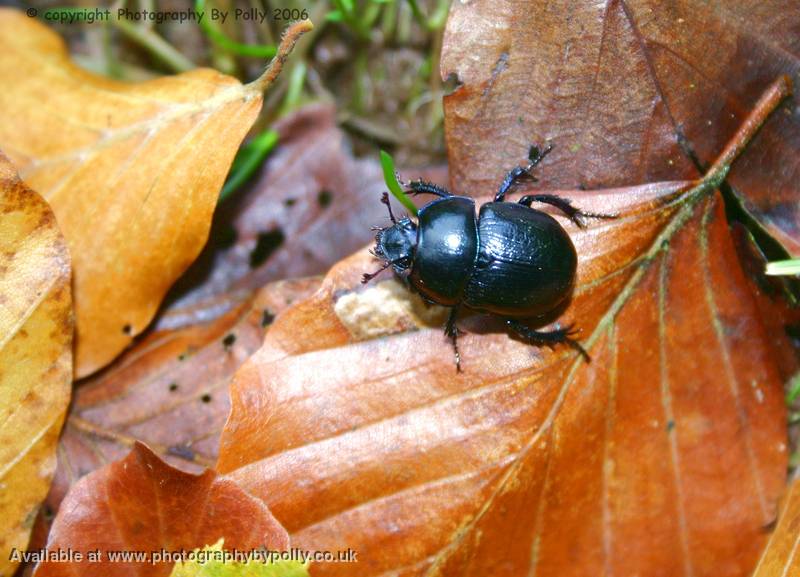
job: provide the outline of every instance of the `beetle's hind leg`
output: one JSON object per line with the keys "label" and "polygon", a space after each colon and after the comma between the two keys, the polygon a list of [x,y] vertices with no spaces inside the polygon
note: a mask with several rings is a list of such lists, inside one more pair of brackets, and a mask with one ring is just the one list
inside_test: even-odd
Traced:
{"label": "beetle's hind leg", "polygon": [[510,319],[506,321],[510,329],[519,337],[530,344],[541,346],[547,346],[552,348],[557,344],[565,343],[578,351],[587,362],[591,362],[591,359],[586,351],[578,341],[572,338],[576,333],[572,325],[550,331],[539,331],[532,329],[520,321],[514,319]]}
{"label": "beetle's hind leg", "polygon": [[410,189],[412,195],[426,194],[430,194],[445,198],[453,195],[450,192],[444,188],[429,182],[424,181],[420,179],[420,180],[410,182],[404,185]]}
{"label": "beetle's hind leg", "polygon": [[458,347],[458,335],[459,331],[456,322],[459,311],[459,307],[455,306],[451,310],[445,326],[444,332],[451,340],[454,352],[454,356],[457,372],[461,372],[461,364],[460,353]]}
{"label": "beetle's hind leg", "polygon": [[611,219],[618,218],[619,214],[609,214],[595,213],[583,211],[572,205],[569,200],[555,195],[547,194],[524,195],[519,201],[520,204],[530,207],[533,202],[539,202],[552,205],[559,209],[579,227],[584,229],[587,225],[584,219],[588,218]]}
{"label": "beetle's hind leg", "polygon": [[496,202],[503,202],[508,192],[520,181],[526,178],[536,180],[532,173],[533,169],[539,164],[552,149],[552,145],[548,144],[548,146],[542,149],[535,145],[530,146],[528,157],[530,161],[528,165],[524,167],[518,166],[507,173],[499,188],[494,200]]}

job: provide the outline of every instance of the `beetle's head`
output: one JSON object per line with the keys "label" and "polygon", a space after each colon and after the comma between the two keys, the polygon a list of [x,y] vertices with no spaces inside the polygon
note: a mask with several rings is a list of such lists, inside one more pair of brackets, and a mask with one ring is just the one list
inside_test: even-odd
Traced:
{"label": "beetle's head", "polygon": [[378,257],[390,262],[397,272],[402,272],[409,268],[413,260],[417,239],[417,225],[406,216],[389,227],[379,230],[375,238],[376,242],[374,252]]}
{"label": "beetle's head", "polygon": [[410,218],[406,217],[395,219],[388,201],[388,196],[385,192],[382,201],[389,209],[389,214],[393,225],[379,229],[375,237],[375,246],[372,252],[377,257],[384,261],[383,266],[374,273],[363,274],[362,282],[366,283],[391,265],[397,273],[404,274],[412,265],[416,248],[417,238],[417,226]]}

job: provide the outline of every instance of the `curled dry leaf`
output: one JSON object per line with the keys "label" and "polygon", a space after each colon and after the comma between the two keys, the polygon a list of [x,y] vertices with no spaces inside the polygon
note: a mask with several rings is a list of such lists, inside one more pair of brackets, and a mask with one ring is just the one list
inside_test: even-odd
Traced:
{"label": "curled dry leaf", "polygon": [[800,481],[794,480],[791,484],[780,514],[777,526],[774,531],[754,573],[752,577],[783,577],[794,576],[800,573],[800,556],[797,551],[800,547]]}
{"label": "curled dry leaf", "polygon": [[[113,575],[124,566],[127,575],[138,577],[169,576],[172,562],[159,562],[148,555],[164,550],[170,553],[193,550],[224,539],[225,549],[247,549],[264,547],[271,550],[284,550],[290,545],[287,533],[260,500],[248,494],[230,480],[221,478],[210,469],[200,475],[193,475],[173,468],[162,461],[146,446],[137,442],[128,456],[82,478],[68,494],[53,524],[47,547],[52,552],[71,550],[83,554],[82,562],[40,562],[34,572],[35,577],[80,575],[84,577]],[[143,552],[149,556],[144,561],[120,563],[108,557],[116,551]],[[102,561],[88,562],[88,552],[100,549]]]}
{"label": "curled dry leaf", "polygon": [[[456,192],[491,191],[506,170],[523,160],[531,142],[550,141],[556,145],[540,178],[548,187],[616,186],[695,176],[698,165],[707,165],[739,126],[767,84],[780,74],[800,74],[800,12],[790,0],[767,0],[756,4],[739,0],[701,3],[648,0],[609,0],[605,2],[562,0],[533,3],[504,0],[453,3],[443,43],[442,74],[456,76],[462,85],[444,100],[452,183]],[[800,114],[795,103],[773,117],[730,173],[729,183],[747,209],[794,255],[800,254],[800,222],[796,176],[800,166]]]}
{"label": "curled dry leaf", "polygon": [[[274,127],[280,134],[280,145],[266,162],[259,178],[244,193],[224,202],[215,215],[209,244],[171,294],[173,300],[158,321],[160,327],[180,326],[199,314],[206,317],[218,314],[222,307],[220,301],[230,304],[232,295],[243,294],[278,278],[293,278],[324,273],[333,264],[368,243],[375,233],[363,223],[381,224],[387,221],[385,208],[379,201],[382,192],[386,189],[380,166],[374,158],[357,159],[353,157],[335,120],[335,108],[329,105],[310,105],[284,118]],[[425,178],[446,184],[446,169],[426,169]]]}
{"label": "curled dry leaf", "polygon": [[71,350],[73,327],[70,291],[70,265],[66,245],[50,208],[40,196],[22,183],[7,158],[0,153],[0,575],[11,575],[17,562],[10,560],[11,549],[24,550],[38,509],[49,488],[56,462],[55,455],[59,432],[69,403],[72,366]]}
{"label": "curled dry leaf", "polygon": [[319,286],[319,278],[292,280],[268,284],[247,301],[232,308],[230,312],[212,321],[175,330],[162,330],[150,334],[101,373],[83,382],[76,390],[74,403],[60,442],[59,465],[47,503],[52,511],[56,511],[65,494],[79,478],[109,462],[120,459],[128,453],[137,439],[146,442],[158,456],[177,468],[194,473],[216,462],[219,437],[229,410],[228,386],[230,378],[241,363],[261,346],[264,334],[274,318],[293,302],[313,293]]}
{"label": "curled dry leaf", "polygon": [[[590,193],[561,193],[590,210],[619,211],[623,217],[579,231],[566,225],[581,255],[575,297],[562,322],[575,323],[593,360],[587,365],[572,349],[541,350],[509,339],[505,334],[466,334],[460,342],[465,373],[455,373],[450,346],[438,327],[357,342],[336,314],[336,302],[359,289],[359,275],[375,266],[365,251],[336,266],[316,295],[288,310],[267,335],[264,348],[240,369],[232,385],[232,412],[222,437],[218,469],[264,500],[292,534],[294,546],[312,549],[355,549],[359,554],[358,575],[497,575],[594,573],[601,567],[615,574],[747,575],[758,555],[783,485],[786,462],[785,408],[771,349],[735,256],[719,196],[676,182]],[[352,565],[318,565],[316,575],[352,575]]]}
{"label": "curled dry leaf", "polygon": [[[82,71],[70,61],[63,42],[47,27],[17,11],[0,9],[0,28],[15,32],[0,36],[0,76],[5,81],[0,100],[5,119],[0,124],[0,144],[19,167],[21,176],[51,203],[73,256],[77,337],[75,374],[83,377],[108,363],[148,325],[168,288],[198,255],[206,239],[217,197],[236,150],[260,111],[263,90],[280,67],[272,66],[259,81],[243,86],[235,79],[205,69],[137,84],[117,82]],[[284,54],[304,28],[299,22],[281,45]]]}

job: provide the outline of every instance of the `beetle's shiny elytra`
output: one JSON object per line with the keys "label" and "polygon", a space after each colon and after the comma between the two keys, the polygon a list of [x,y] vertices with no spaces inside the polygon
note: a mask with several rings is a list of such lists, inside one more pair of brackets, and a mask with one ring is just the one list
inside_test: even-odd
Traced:
{"label": "beetle's shiny elytra", "polygon": [[[453,195],[441,187],[421,181],[409,183],[410,194],[430,194],[440,197],[419,209],[417,223],[406,217],[399,219],[394,218],[386,193],[381,200],[388,206],[392,225],[378,231],[374,254],[385,261],[382,270],[391,266],[397,274],[407,279],[410,286],[431,302],[453,308],[444,331],[452,339],[457,367],[460,371],[456,321],[459,309],[463,307],[503,318],[514,333],[530,344],[551,346],[562,342],[572,345],[588,358],[581,346],[573,340],[571,326],[547,332],[533,330],[524,322],[543,317],[559,309],[571,297],[577,266],[577,254],[569,235],[553,217],[530,207],[534,201],[555,206],[581,227],[585,226],[583,217],[612,218],[616,215],[595,214],[581,211],[561,197],[546,194],[526,195],[516,203],[505,202],[506,194],[523,178],[533,178],[531,171],[552,148],[540,151],[536,146],[530,148],[529,166],[515,168],[508,173],[492,202],[483,204],[476,215],[474,199]],[[363,283],[371,280],[378,272],[364,275]]]}

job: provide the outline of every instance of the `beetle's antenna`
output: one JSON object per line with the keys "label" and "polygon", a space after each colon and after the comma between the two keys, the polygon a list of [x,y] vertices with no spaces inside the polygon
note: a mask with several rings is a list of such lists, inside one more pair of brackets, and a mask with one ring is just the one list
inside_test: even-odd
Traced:
{"label": "beetle's antenna", "polygon": [[390,218],[393,224],[397,224],[397,221],[393,213],[391,205],[389,201],[389,197],[387,192],[384,192],[380,201],[387,206]]}
{"label": "beetle's antenna", "polygon": [[366,284],[374,278],[383,271],[391,266],[398,264],[406,260],[406,257],[401,257],[394,260],[385,262],[378,270],[373,273],[364,273],[361,280],[362,284]]}

